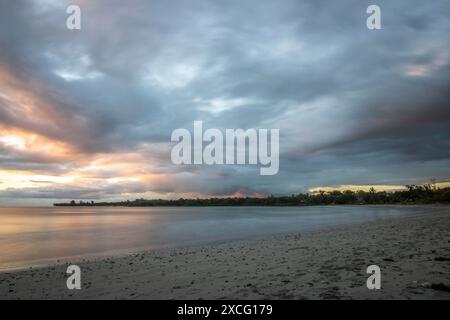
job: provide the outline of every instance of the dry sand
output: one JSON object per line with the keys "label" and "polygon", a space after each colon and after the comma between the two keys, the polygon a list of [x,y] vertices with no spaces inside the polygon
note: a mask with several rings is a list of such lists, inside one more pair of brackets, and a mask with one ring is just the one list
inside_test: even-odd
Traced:
{"label": "dry sand", "polygon": [[[372,223],[335,228],[313,233],[278,236],[260,240],[240,241],[208,246],[144,252],[139,254],[77,263],[82,271],[82,290],[68,290],[66,286],[66,265],[62,265],[0,274],[0,298],[5,299],[313,299],[450,299],[450,212],[378,221]],[[366,286],[366,267],[374,263],[381,268],[381,290],[368,290]]]}

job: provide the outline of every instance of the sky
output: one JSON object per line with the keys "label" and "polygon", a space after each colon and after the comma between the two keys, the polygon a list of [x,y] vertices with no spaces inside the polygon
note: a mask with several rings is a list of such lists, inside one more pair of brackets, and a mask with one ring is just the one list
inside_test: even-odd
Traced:
{"label": "sky", "polygon": [[[70,200],[118,200],[122,199],[277,195],[298,193],[321,187],[371,185],[388,186],[450,180],[450,25],[448,0],[424,1],[345,0],[341,1],[285,0],[176,0],[121,1],[117,0],[76,1],[46,0],[23,1],[0,0],[0,205],[43,205]],[[278,175],[261,176],[257,165],[176,165],[171,162],[171,133],[178,128],[192,129],[195,120],[203,121],[205,128],[276,128],[280,130],[280,164]],[[367,8],[372,3],[381,8],[381,30],[369,30],[366,26]],[[81,7],[81,30],[68,30],[66,9],[71,3]]]}

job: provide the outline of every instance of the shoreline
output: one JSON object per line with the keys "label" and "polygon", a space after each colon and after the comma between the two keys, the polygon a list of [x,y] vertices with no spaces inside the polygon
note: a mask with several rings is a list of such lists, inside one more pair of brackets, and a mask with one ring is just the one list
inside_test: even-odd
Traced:
{"label": "shoreline", "polygon": [[[86,253],[86,254],[63,256],[43,259],[29,260],[19,262],[14,265],[0,266],[0,273],[17,272],[26,270],[60,266],[68,263],[77,264],[75,263],[89,262],[101,260],[108,258],[121,258],[138,253],[153,251],[163,251],[177,249],[184,249],[208,246],[213,246],[240,241],[245,241],[262,240],[277,236],[296,234],[300,232],[286,232],[280,231],[279,233],[267,235],[247,236],[243,236],[232,239],[213,240],[202,242],[194,242],[182,245],[176,244],[170,244],[158,246],[144,246],[127,249],[116,250],[112,249],[108,251]],[[371,207],[382,207],[386,208],[405,207],[411,208],[411,207],[427,209],[427,208],[440,209],[448,208],[450,213],[450,205],[446,204],[413,204],[405,205],[399,204],[395,205],[389,204],[382,204],[374,205],[370,204],[358,205],[349,205],[344,204],[340,205],[315,205],[312,207],[354,207],[358,206]],[[362,222],[351,222],[353,223],[331,226],[324,226],[315,230],[301,231],[302,234],[314,233],[338,227],[349,227],[360,224]],[[397,219],[396,216],[391,218],[376,218],[372,222],[388,219]],[[19,209],[34,208],[48,208],[46,207],[14,207]],[[266,206],[246,206],[252,208],[268,207]],[[154,207],[129,207],[142,209]],[[225,208],[229,206],[212,206],[219,208]],[[102,208],[118,208],[117,207],[104,207]],[[282,206],[285,207],[299,207],[297,206]],[[166,208],[164,206],[157,208]],[[422,215],[423,213],[413,215]]]}
{"label": "shoreline", "polygon": [[[363,203],[359,204],[355,203],[341,204],[299,204],[295,205],[291,204],[281,205],[259,205],[255,204],[249,205],[160,205],[138,206],[116,205],[56,205],[42,206],[42,208],[75,208],[79,207],[84,208],[116,208],[114,207],[123,208],[179,208],[177,207],[186,208],[195,208],[202,207],[215,208],[213,207],[227,208],[229,207],[234,208],[245,207],[243,208],[252,207],[258,208],[265,207],[295,207],[332,207],[353,206],[357,207],[374,206],[378,207],[389,206],[403,206],[407,207],[418,206],[428,207],[432,206],[441,207],[450,207],[450,203],[441,202],[439,203],[378,203],[380,204],[372,203]],[[12,208],[28,208],[26,207],[9,207]]]}
{"label": "shoreline", "polygon": [[143,209],[148,208],[242,208],[270,208],[287,207],[291,208],[308,207],[347,207],[345,206],[354,207],[425,207],[423,208],[432,207],[437,207],[439,208],[446,207],[450,208],[450,203],[409,203],[411,204],[403,203],[396,203],[394,204],[328,204],[306,205],[225,205],[209,206],[205,205],[191,206],[188,205],[184,206],[180,206],[176,205],[170,206],[166,205],[158,206],[112,206],[56,206],[52,205],[42,206],[4,206],[0,205],[0,208],[14,209],[47,208],[139,208]]}
{"label": "shoreline", "polygon": [[[17,271],[0,272],[0,299],[231,299],[450,299],[450,292],[432,289],[437,285],[450,286],[450,246],[450,212],[378,220],[367,223],[333,227],[301,234],[277,235],[259,239],[226,241],[225,243],[151,250],[120,256],[104,257],[78,262],[82,272],[82,290],[68,290],[66,286],[66,272],[67,264],[53,265]],[[379,265],[382,273],[382,290],[367,290],[366,283],[368,276],[365,272],[370,263]]]}

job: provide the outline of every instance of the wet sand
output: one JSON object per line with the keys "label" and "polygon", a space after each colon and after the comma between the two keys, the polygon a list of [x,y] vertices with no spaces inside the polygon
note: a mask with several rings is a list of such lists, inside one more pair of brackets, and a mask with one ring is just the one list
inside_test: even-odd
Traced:
{"label": "wet sand", "polygon": [[[0,299],[7,299],[450,299],[450,207],[448,212],[385,220],[364,224],[333,228],[314,233],[285,235],[256,240],[238,241],[215,245],[144,252],[127,256],[93,260],[75,263],[81,268],[82,290],[68,290],[66,286],[66,265],[62,265],[19,271],[0,273]],[[368,290],[366,286],[366,267],[375,264],[381,268],[381,290]]]}

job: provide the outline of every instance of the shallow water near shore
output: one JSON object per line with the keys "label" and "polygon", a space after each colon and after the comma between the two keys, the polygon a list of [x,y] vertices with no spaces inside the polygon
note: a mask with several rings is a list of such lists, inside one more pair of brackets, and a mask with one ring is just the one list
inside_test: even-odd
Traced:
{"label": "shallow water near shore", "polygon": [[108,207],[61,207],[39,208],[0,208],[0,271],[56,263],[60,261],[131,253],[146,249],[155,249],[191,245],[198,245],[231,240],[248,239],[284,233],[314,231],[329,227],[425,213],[429,214],[441,212],[443,207],[435,206],[319,206],[315,207],[156,207],[146,208]]}

